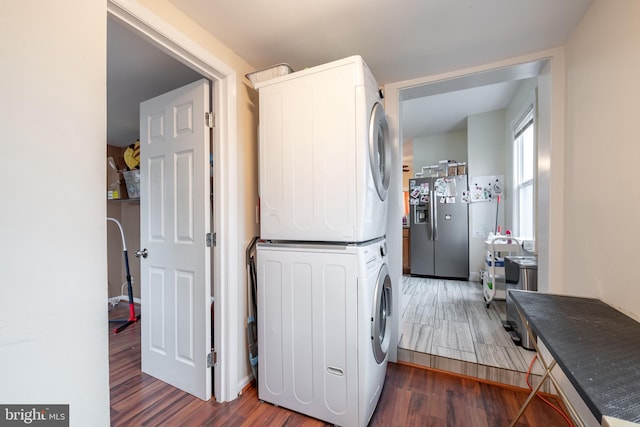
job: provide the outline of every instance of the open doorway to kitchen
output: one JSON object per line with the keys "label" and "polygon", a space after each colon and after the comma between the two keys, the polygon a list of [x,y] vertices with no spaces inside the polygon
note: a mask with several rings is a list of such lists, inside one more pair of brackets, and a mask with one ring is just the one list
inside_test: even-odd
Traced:
{"label": "open doorway to kitchen", "polygon": [[[397,169],[404,168],[399,197],[403,201],[409,178],[434,160],[423,157],[434,150],[434,141],[446,141],[448,132],[457,132],[466,142],[465,152],[452,159],[465,161],[468,175],[503,175],[506,188],[511,192],[512,156],[504,153],[496,159],[494,148],[487,150],[485,145],[495,143],[469,134],[467,126],[472,116],[475,124],[488,120],[491,124],[502,123],[502,130],[492,130],[492,136],[501,138],[503,147],[510,142],[513,111],[521,111],[515,106],[523,99],[530,99],[532,93],[542,100],[538,118],[539,143],[537,156],[546,166],[537,172],[537,248],[541,258],[539,280],[543,289],[549,289],[549,226],[551,214],[549,208],[550,186],[548,167],[551,149],[550,122],[553,93],[550,86],[553,55],[515,62],[511,64],[402,83],[387,89],[387,95],[393,102],[387,108],[388,114],[397,114],[397,135],[403,154]],[[469,240],[470,278],[464,281],[441,278],[404,275],[400,281],[402,285],[395,294],[400,296],[396,309],[398,324],[398,359],[491,380],[522,386],[528,362],[528,351],[515,346],[501,324],[504,317],[504,301],[497,301],[489,307],[485,307],[480,276],[486,250],[484,241],[493,227],[482,227],[488,213],[470,203]],[[502,231],[512,216],[504,204],[501,208]],[[489,105],[491,87],[502,92],[501,100]],[[439,157],[450,159],[441,143]],[[403,211],[398,220],[399,225],[407,212]],[[491,217],[495,219],[496,207],[494,203]]]}

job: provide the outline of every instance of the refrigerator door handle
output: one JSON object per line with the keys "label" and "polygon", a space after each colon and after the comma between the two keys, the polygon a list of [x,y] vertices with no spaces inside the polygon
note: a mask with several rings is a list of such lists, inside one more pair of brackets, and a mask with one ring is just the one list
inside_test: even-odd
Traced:
{"label": "refrigerator door handle", "polygon": [[437,229],[437,204],[435,199],[433,189],[430,193],[430,214],[431,240],[438,240]]}

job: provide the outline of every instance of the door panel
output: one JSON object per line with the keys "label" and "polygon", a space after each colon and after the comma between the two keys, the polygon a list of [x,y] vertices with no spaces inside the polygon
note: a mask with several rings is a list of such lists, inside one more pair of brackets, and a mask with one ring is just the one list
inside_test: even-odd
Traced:
{"label": "door panel", "polygon": [[202,80],[141,103],[140,125],[141,159],[141,246],[148,248],[148,257],[141,260],[142,332],[142,371],[205,400],[211,399],[211,368],[207,368],[207,356],[211,349],[210,297],[211,251],[206,245],[206,234],[211,231],[211,204],[209,200],[209,170],[210,132],[205,122],[205,114],[210,108],[210,89],[208,80]]}
{"label": "door panel", "polygon": [[[165,213],[166,209],[165,205],[164,180],[164,172],[165,166],[164,161],[164,157],[149,157],[145,163],[148,169],[146,175],[148,178],[146,186],[141,185],[141,191],[147,190],[145,196],[147,197],[141,201],[148,201],[140,204],[148,206],[149,212],[154,212],[154,215],[146,215],[142,218],[146,219],[148,228],[148,238],[155,242],[161,242],[165,240]],[[141,180],[143,183],[145,177],[141,175]],[[141,228],[141,232],[145,229]]]}
{"label": "door panel", "polygon": [[[142,307],[149,307],[144,318],[148,324],[149,330],[149,344],[150,350],[160,354],[165,357],[167,353],[166,338],[166,322],[167,316],[165,308],[166,293],[165,292],[165,269],[152,267],[148,271],[148,305],[143,302]],[[144,278],[144,272],[140,275]],[[143,330],[145,324],[143,322]]]}

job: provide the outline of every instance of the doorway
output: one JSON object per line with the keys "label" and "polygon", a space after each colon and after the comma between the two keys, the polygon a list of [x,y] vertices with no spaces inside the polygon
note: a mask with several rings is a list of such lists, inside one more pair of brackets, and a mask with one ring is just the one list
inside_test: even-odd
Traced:
{"label": "doorway", "polygon": [[[232,346],[222,346],[221,343],[228,342],[228,319],[237,316],[238,308],[229,306],[229,299],[236,294],[229,295],[228,288],[229,276],[236,273],[229,271],[228,264],[235,265],[239,256],[229,249],[230,242],[225,234],[218,231],[237,227],[237,218],[225,213],[238,202],[235,195],[237,186],[236,178],[228,171],[235,157],[236,132],[235,130],[236,100],[232,89],[235,85],[235,71],[230,67],[199,47],[142,6],[126,4],[118,0],[109,0],[107,4],[107,16],[156,48],[190,68],[199,76],[210,80],[216,96],[212,101],[217,113],[217,125],[213,132],[213,139],[217,141],[212,152],[217,161],[214,173],[214,191],[224,203],[214,203],[214,217],[220,219],[216,222],[214,231],[218,236],[213,258],[213,285],[212,294],[216,299],[216,304],[220,309],[215,311],[215,346],[218,354],[217,363],[213,364],[214,378],[214,394],[219,402],[230,400],[236,397],[236,381],[230,381],[229,374],[238,362],[228,355]],[[227,177],[223,180],[216,177]]]}
{"label": "doorway", "polygon": [[[550,200],[557,198],[561,188],[560,178],[556,178],[551,186],[550,160],[552,156],[561,164],[562,156],[562,127],[557,120],[552,127],[551,114],[561,116],[563,108],[564,90],[561,79],[563,63],[562,52],[553,50],[471,69],[459,71],[392,84],[386,86],[387,98],[386,108],[391,126],[392,143],[398,156],[394,157],[394,178],[392,200],[395,199],[398,206],[403,206],[402,151],[403,135],[402,131],[403,111],[403,101],[409,99],[454,91],[508,80],[537,77],[538,85],[538,101],[540,108],[538,125],[539,135],[538,158],[538,226],[537,247],[539,254],[539,285],[544,291],[551,292],[550,279],[557,274],[550,262],[554,253],[562,244],[561,240],[554,237],[550,231],[558,220],[560,212],[551,211]],[[390,259],[397,256],[398,262],[391,261],[392,267],[401,267],[402,243],[402,209],[395,209],[389,216],[390,225],[388,234]],[[402,333],[400,316],[394,318],[396,335],[395,342],[399,342]],[[402,268],[395,269],[391,272],[394,283],[402,283]],[[400,300],[396,299],[395,313],[400,313],[402,309]],[[397,359],[397,353],[393,355]]]}
{"label": "doorway", "polygon": [[[107,151],[109,163],[116,163],[118,170],[133,169],[136,162],[125,155],[133,146],[133,142],[140,138],[143,142],[136,151],[140,150],[141,181],[145,181],[149,163],[143,160],[145,152],[159,145],[160,139],[149,145],[142,136],[140,113],[141,103],[160,96],[175,93],[177,89],[198,82],[210,82],[200,74],[173,58],[157,47],[142,39],[130,29],[110,17],[107,17]],[[127,276],[132,278],[138,315],[143,314],[142,334],[148,333],[153,317],[158,321],[158,316],[150,317],[149,313],[169,313],[174,311],[165,311],[165,304],[152,303],[156,300],[142,297],[149,289],[143,282],[151,261],[163,268],[168,266],[159,262],[160,250],[155,250],[148,259],[135,257],[136,249],[151,248],[149,240],[141,244],[140,238],[147,230],[145,219],[164,218],[168,213],[155,213],[159,207],[149,202],[149,198],[144,196],[147,186],[138,189],[137,193],[128,185],[121,184],[107,204],[107,216],[120,222],[125,233],[130,256],[125,261],[126,266],[133,274]],[[143,359],[148,365],[144,372],[154,366],[153,376],[173,384],[206,400],[212,393],[212,386],[206,386],[200,372],[207,371],[207,378],[214,370],[206,367],[206,355],[213,346],[208,344],[212,337],[208,331],[204,336],[207,341],[203,342],[194,331],[183,333],[176,329],[176,337],[191,337],[195,340],[188,347],[194,346],[188,363],[178,363],[170,369],[159,369],[156,365],[165,366],[170,358],[161,357],[165,364],[150,364],[149,360],[157,360],[152,357],[166,352],[147,352]],[[207,260],[202,260],[201,268],[194,272],[196,277],[204,277],[205,283],[198,279],[191,290],[201,289],[192,295],[193,300],[188,306],[198,310],[183,313],[183,323],[198,311],[199,315],[186,324],[195,326],[197,331],[204,327],[202,318],[210,318],[208,307],[203,316],[201,305],[212,304],[209,296],[214,278],[209,267],[213,262],[213,256],[206,256]],[[203,118],[201,123],[194,119],[187,129],[198,130],[197,134],[180,130],[181,140],[201,134],[195,145],[191,145],[190,164],[195,167],[205,161],[213,162],[213,157],[193,156],[204,151],[209,154],[212,143],[211,133],[204,124],[204,111],[196,115]],[[112,307],[117,299],[127,299],[128,291],[123,292],[117,278],[123,277],[122,273],[114,279],[113,274],[123,272],[122,258],[113,257],[115,233],[108,233],[110,299]],[[213,194],[212,179],[207,178],[202,184],[207,187],[203,194],[191,194],[192,188],[184,189],[178,193],[184,202],[192,201],[197,206],[209,206],[209,194]],[[206,104],[205,110],[209,112],[214,89],[205,83],[206,93],[199,92],[200,103],[189,103],[197,112]],[[192,247],[213,254],[212,248],[207,249],[200,239],[204,239],[205,232],[197,232]],[[176,377],[177,367],[185,367],[190,374]],[[213,224],[213,215],[207,214],[205,221],[207,231]],[[193,222],[194,232],[205,226],[201,220]],[[188,180],[194,184],[204,179],[199,174]],[[190,115],[191,108],[185,106],[179,117]],[[167,190],[167,201],[174,199],[170,185]],[[174,163],[167,159],[166,170],[172,169]],[[174,260],[185,251],[181,250],[168,259]],[[154,206],[153,214],[146,215],[144,209],[150,209]],[[172,282],[168,277],[165,286],[173,288]],[[168,136],[173,133],[167,130],[161,134]],[[172,139],[166,146],[177,145]],[[174,292],[167,292],[165,297],[170,298]],[[192,205],[180,203],[176,208]],[[168,339],[162,341],[171,344],[174,340]],[[148,346],[144,344],[141,348],[144,353]],[[167,299],[167,307],[174,307]],[[165,224],[170,227],[174,224],[170,221]],[[174,118],[169,112],[166,119]],[[202,148],[203,137],[207,146]],[[190,175],[189,169],[180,168]],[[152,289],[160,288],[158,282]],[[174,325],[167,317],[166,323]],[[206,384],[213,384],[209,378]],[[199,294],[206,292],[204,298]],[[183,158],[187,152],[181,152]]]}

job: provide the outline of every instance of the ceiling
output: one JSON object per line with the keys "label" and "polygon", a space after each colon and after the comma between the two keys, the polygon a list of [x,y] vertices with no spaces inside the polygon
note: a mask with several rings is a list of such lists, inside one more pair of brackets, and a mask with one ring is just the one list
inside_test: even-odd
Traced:
{"label": "ceiling", "polygon": [[[333,0],[313,1],[273,0],[269,2],[250,0],[168,0],[258,70],[284,61],[298,70],[356,54],[363,57],[381,85],[460,69],[501,60],[563,45],[593,0],[372,0]],[[137,111],[139,102],[199,78],[193,71],[134,36],[114,21],[108,25],[108,142],[117,145],[127,145],[137,134]],[[453,88],[446,93],[426,95],[403,101],[403,133],[406,139],[458,129],[467,115],[502,108],[508,103],[517,85],[513,82],[502,81],[464,91]]]}
{"label": "ceiling", "polygon": [[502,109],[506,107],[518,88],[519,80],[512,80],[494,84],[411,99],[403,101],[403,110],[402,114],[404,139],[410,139],[447,133],[452,131],[463,130],[467,128],[467,116]]}

